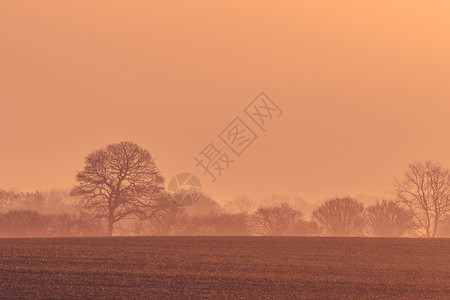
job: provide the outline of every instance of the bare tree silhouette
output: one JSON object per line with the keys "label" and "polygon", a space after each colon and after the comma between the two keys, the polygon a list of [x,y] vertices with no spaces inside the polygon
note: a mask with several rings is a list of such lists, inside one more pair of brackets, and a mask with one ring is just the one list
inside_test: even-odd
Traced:
{"label": "bare tree silhouette", "polygon": [[417,226],[414,221],[412,213],[408,210],[399,206],[396,202],[392,201],[384,200],[382,201],[370,206],[366,209],[367,215],[368,229],[371,235],[378,237],[399,237],[403,236],[407,233],[416,230]]}
{"label": "bare tree silhouette", "polygon": [[82,207],[94,212],[98,217],[106,219],[108,226],[108,235],[112,235],[115,223],[126,218],[133,216],[143,219],[150,217],[157,211],[168,204],[167,199],[162,196],[164,179],[161,175],[149,151],[143,149],[131,142],[122,142],[109,145],[103,149],[95,151],[86,157],[84,170],[77,174],[76,179],[79,184],[72,190],[71,194],[82,198]]}
{"label": "bare tree silhouette", "polygon": [[328,200],[313,212],[313,218],[319,225],[323,233],[330,236],[359,236],[363,235],[365,226],[365,212],[363,204],[347,196],[342,198],[338,197]]}
{"label": "bare tree silhouette", "polygon": [[256,233],[263,235],[290,235],[294,234],[294,231],[298,222],[302,221],[302,213],[298,210],[294,209],[292,206],[287,203],[281,203],[280,205],[274,206],[268,206],[260,207],[253,215],[253,221]]}
{"label": "bare tree silhouette", "polygon": [[394,184],[394,193],[398,200],[405,204],[410,210],[423,231],[426,237],[436,237],[438,233],[440,223],[450,211],[450,174],[449,170],[438,163],[431,161],[427,161],[423,163],[411,163],[401,179],[395,179]]}

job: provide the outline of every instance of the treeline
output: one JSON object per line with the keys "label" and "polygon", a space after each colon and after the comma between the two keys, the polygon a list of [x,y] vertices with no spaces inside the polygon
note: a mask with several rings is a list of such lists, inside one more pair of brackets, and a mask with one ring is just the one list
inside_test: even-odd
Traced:
{"label": "treeline", "polygon": [[[138,235],[211,235],[226,236],[241,235],[274,236],[301,236],[372,237],[426,237],[419,225],[415,222],[413,214],[401,204],[394,201],[383,200],[367,207],[362,203],[350,197],[337,197],[326,201],[312,212],[312,218],[307,218],[300,209],[287,202],[262,206],[253,211],[230,212],[223,208],[205,215],[196,215],[190,216],[181,209],[174,207],[160,213],[158,217],[144,222],[139,225],[139,231],[134,232]],[[446,218],[439,236],[444,237],[450,237],[450,218]]]}
{"label": "treeline", "polygon": [[[361,202],[350,197],[337,197],[326,201],[307,215],[303,212],[310,209],[305,201],[299,198],[291,200],[287,197],[272,195],[259,204],[246,197],[236,197],[234,200],[221,205],[209,197],[204,197],[194,206],[187,208],[181,208],[171,205],[165,206],[148,218],[130,218],[116,224],[116,235],[133,235],[137,236],[152,235],[183,236],[203,235],[226,236],[336,236],[343,237],[350,236],[395,237],[419,237],[424,236],[410,211],[397,202],[384,200],[367,207]],[[4,206],[0,216],[0,237],[67,237],[100,236],[107,234],[107,222],[94,214],[83,211],[81,205],[76,206],[67,191],[38,192],[29,194],[0,191],[0,199],[3,204],[10,203],[10,209]],[[450,237],[450,219],[445,219],[439,236]],[[43,209],[33,209],[37,203],[48,209],[49,203],[54,205],[53,213],[45,213]],[[56,211],[55,206],[64,211]],[[71,208],[72,212],[65,212]]]}
{"label": "treeline", "polygon": [[[262,235],[293,236],[297,235],[403,237],[439,237],[450,236],[450,170],[437,162],[428,161],[410,164],[402,176],[395,179],[391,193],[395,201],[382,201],[368,207],[352,197],[338,197],[329,199],[313,210],[309,210],[304,201],[298,197],[290,201],[281,197],[269,197],[257,205],[248,199],[240,198],[222,206],[203,193],[196,204],[188,208],[180,208],[180,186],[188,183],[193,174],[183,173],[177,178],[176,189],[167,194],[164,185],[165,181],[149,151],[132,142],[122,141],[94,151],[86,156],[84,169],[76,174],[76,185],[69,191],[62,190],[49,192],[22,193],[0,190],[0,236],[58,236],[117,235]],[[198,194],[192,187],[186,192]],[[179,205],[172,206],[169,200]]]}

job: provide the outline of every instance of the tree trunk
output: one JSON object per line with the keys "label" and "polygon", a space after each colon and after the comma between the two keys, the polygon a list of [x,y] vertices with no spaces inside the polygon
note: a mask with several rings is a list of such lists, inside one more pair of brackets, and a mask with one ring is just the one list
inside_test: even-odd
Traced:
{"label": "tree trunk", "polygon": [[108,224],[108,236],[112,236],[113,232],[113,224],[114,226],[113,222],[109,221]]}
{"label": "tree trunk", "polygon": [[114,215],[112,211],[109,212],[108,225],[108,236],[112,236],[114,227]]}
{"label": "tree trunk", "polygon": [[433,230],[433,234],[432,236],[433,238],[436,237],[438,232],[439,218],[437,215],[435,218],[435,222]]}

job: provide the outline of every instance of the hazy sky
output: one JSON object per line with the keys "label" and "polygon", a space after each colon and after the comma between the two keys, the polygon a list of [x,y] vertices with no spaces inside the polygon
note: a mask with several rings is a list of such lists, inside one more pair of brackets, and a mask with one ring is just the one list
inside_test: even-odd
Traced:
{"label": "hazy sky", "polygon": [[[237,194],[259,195],[274,193],[303,196],[306,200],[320,201],[329,196],[348,194],[379,195],[390,189],[393,178],[399,176],[410,162],[431,159],[450,167],[450,1],[244,1],[160,1],[0,1],[0,8],[0,155],[0,188],[28,191],[73,186],[76,171],[83,168],[85,155],[112,142],[130,140],[150,150],[167,181],[178,172],[191,172],[197,175],[207,190],[221,202]],[[210,141],[219,141],[218,135],[261,91],[265,91],[283,110],[284,114],[272,122],[266,132],[258,131],[259,137],[213,185],[192,160]]]}

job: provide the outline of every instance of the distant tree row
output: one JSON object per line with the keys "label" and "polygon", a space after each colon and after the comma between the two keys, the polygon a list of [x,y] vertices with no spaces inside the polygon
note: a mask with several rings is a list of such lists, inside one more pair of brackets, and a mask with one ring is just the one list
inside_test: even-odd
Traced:
{"label": "distant tree row", "polygon": [[89,215],[79,214],[60,213],[56,214],[44,214],[31,210],[13,210],[4,213],[0,213],[0,237],[71,237],[94,236],[99,236],[104,234],[104,230],[100,220]]}
{"label": "distant tree row", "polygon": [[[184,209],[171,205],[164,189],[164,180],[149,151],[131,142],[119,142],[95,151],[86,157],[84,169],[76,174],[77,184],[68,195],[67,191],[21,193],[0,190],[0,205],[1,217],[0,235],[11,236],[19,232],[21,221],[26,229],[33,219],[34,230],[41,230],[30,235],[77,235],[100,233],[108,235],[119,234],[147,235],[313,235],[336,236],[385,236],[389,237],[410,236],[436,237],[447,235],[449,230],[450,198],[450,174],[448,169],[435,162],[412,163],[400,179],[395,179],[393,186],[393,200],[385,200],[365,208],[362,203],[350,197],[337,197],[328,200],[311,212],[311,219],[306,218],[304,209],[300,209],[298,204],[305,204],[301,198],[294,198],[294,204],[281,197],[269,197],[259,206],[242,196],[222,206],[206,195],[191,208]],[[83,222],[97,228],[87,233],[80,229]],[[209,211],[197,214],[205,204],[212,206]],[[71,226],[78,228],[71,232],[65,229]],[[62,223],[62,218],[68,222]],[[56,230],[59,225],[62,229]]]}
{"label": "distant tree row", "polygon": [[[316,209],[311,220],[306,220],[300,210],[285,202],[272,206],[262,206],[251,212],[230,212],[210,199],[204,199],[202,206],[212,208],[209,213],[190,213],[185,209],[170,205],[154,214],[153,218],[143,219],[129,219],[117,224],[116,228],[119,235],[211,235],[226,236],[249,235],[276,236],[335,236],[412,237],[424,236],[419,230],[419,226],[414,220],[413,214],[393,201],[384,200],[366,208],[358,201],[349,197],[339,197],[328,200]],[[89,214],[70,214],[66,213],[52,214],[43,214],[30,210],[14,210],[0,213],[0,237],[54,237],[77,236],[99,236],[107,233],[107,224],[101,219]],[[442,223],[442,227],[439,235],[443,237],[450,237],[450,218],[445,218]]]}
{"label": "distant tree row", "polygon": [[49,191],[38,191],[30,193],[26,193],[10,190],[8,191],[0,189],[0,211],[11,210],[30,210],[45,213],[68,213],[80,210],[79,209],[79,200],[69,196],[70,189],[56,189]]}
{"label": "distant tree row", "polygon": [[386,237],[418,236],[417,225],[414,221],[413,216],[407,209],[392,201],[382,201],[365,208],[363,204],[349,197],[339,197],[328,200],[316,209],[311,220],[306,219],[301,210],[294,208],[291,204],[284,202],[277,205],[259,207],[253,212],[237,212],[231,213],[223,209],[204,215],[195,215],[191,216],[182,209],[172,206],[165,211],[161,211],[158,217],[147,221],[140,224],[140,230],[134,233],[140,235],[250,235],[277,236],[363,236]]}

